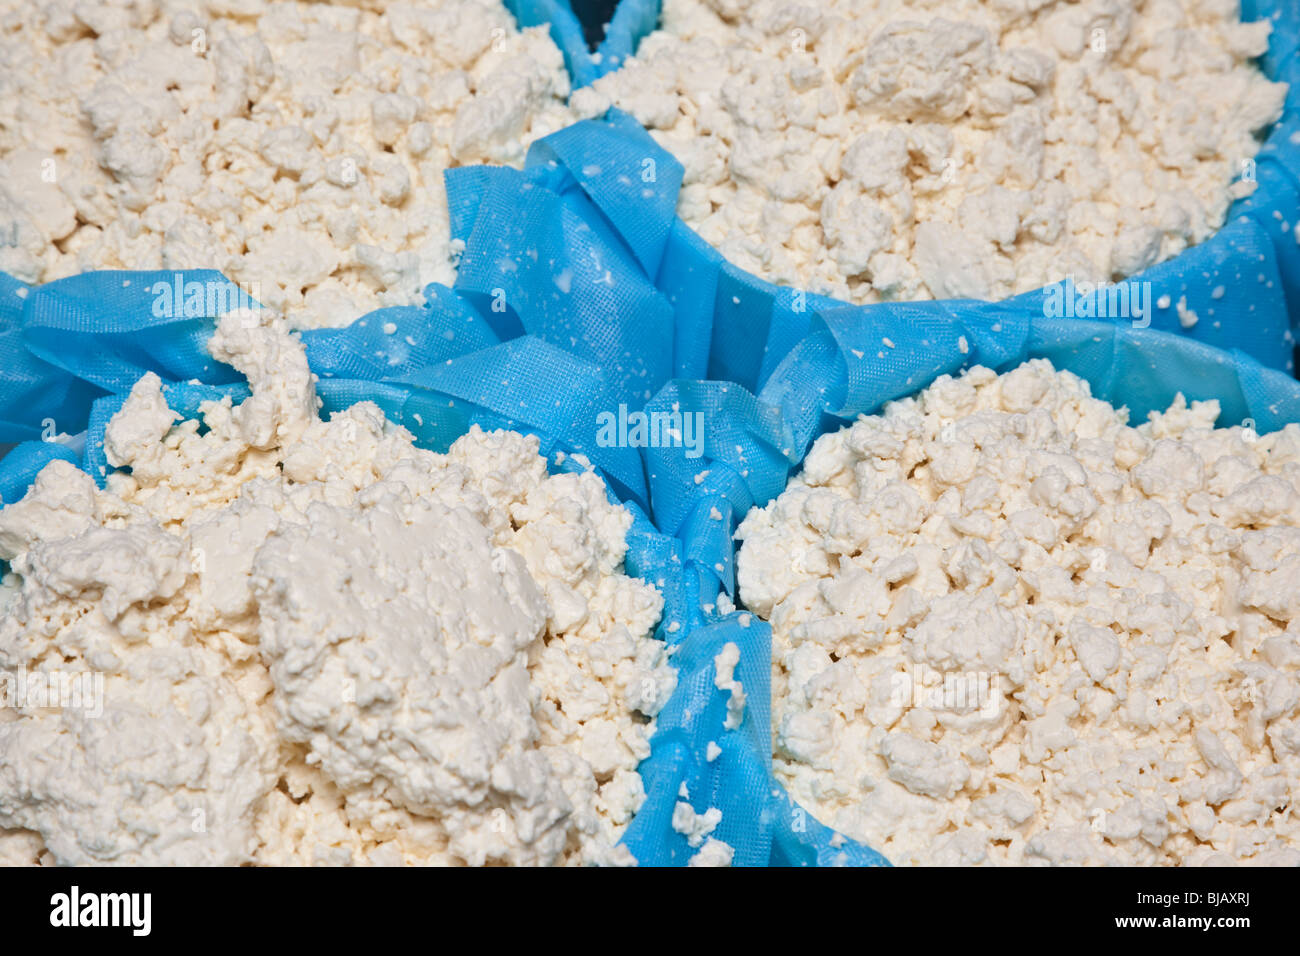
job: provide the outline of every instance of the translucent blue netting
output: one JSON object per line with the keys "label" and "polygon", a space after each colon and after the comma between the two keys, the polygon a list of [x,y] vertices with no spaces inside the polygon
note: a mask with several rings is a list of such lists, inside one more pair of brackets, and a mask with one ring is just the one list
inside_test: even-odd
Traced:
{"label": "translucent blue netting", "polygon": [[[473,423],[535,432],[545,452],[585,453],[635,515],[626,564],[665,592],[665,613],[657,634],[674,646],[680,685],[660,716],[652,754],[641,767],[649,797],[624,838],[642,864],[681,865],[693,852],[669,823],[683,781],[697,810],[717,805],[725,814],[716,835],[736,847],[736,864],[882,864],[878,853],[835,836],[791,802],[770,776],[769,629],[744,613],[719,614],[718,590],[734,595],[732,528],[748,509],[777,495],[815,436],[973,363],[1004,369],[1041,355],[1091,381],[1094,393],[1143,417],[1175,396],[1220,399],[1225,424],[1250,420],[1260,432],[1300,420],[1300,385],[1289,374],[1295,301],[1285,281],[1295,240],[1271,224],[1300,216],[1293,108],[1258,160],[1260,188],[1216,239],[1139,277],[1164,294],[1221,317],[1185,331],[1156,312],[1148,329],[1124,320],[1051,318],[1043,289],[1000,303],[953,301],[854,307],[764,283],[728,265],[673,215],[682,167],[619,112],[562,131],[533,146],[525,172],[479,166],[447,173],[452,232],[467,243],[455,289],[428,286],[425,306],[380,309],[341,329],[302,333],[327,413],[369,398],[428,447],[442,451]],[[87,429],[83,455],[55,442],[29,441],[0,462],[0,495],[12,502],[51,458],[75,460],[103,481],[103,427],[137,377],[152,369],[164,379],[170,405],[190,417],[207,398],[248,394],[239,375],[203,350],[230,283],[215,272],[95,272],[32,288],[0,275],[0,347],[7,369],[0,385],[0,443]],[[622,406],[625,427],[639,412],[701,416],[702,443],[639,447],[635,431],[607,430]],[[726,695],[714,687],[714,657],[727,641],[738,644],[749,707],[739,730],[724,730]],[[1294,72],[1300,12],[1290,11],[1266,67]],[[722,754],[707,761],[710,741]]]}

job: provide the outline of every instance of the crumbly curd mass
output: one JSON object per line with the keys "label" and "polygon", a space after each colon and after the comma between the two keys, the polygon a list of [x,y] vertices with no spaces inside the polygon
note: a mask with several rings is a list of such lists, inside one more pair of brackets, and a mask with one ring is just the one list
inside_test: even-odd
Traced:
{"label": "crumbly curd mass", "polygon": [[242,403],[208,402],[199,421],[178,421],[152,372],[140,380],[105,432],[105,450],[114,470],[101,491],[88,475],[58,460],[41,471],[28,495],[0,510],[0,556],[11,563],[0,619],[0,678],[70,670],[103,675],[102,711],[18,704],[0,711],[0,861],[72,864],[554,864],[635,862],[617,839],[646,796],[635,767],[648,753],[654,717],[676,684],[664,646],[651,635],[663,605],[658,591],[621,570],[631,518],[592,471],[548,475],[536,438],[474,429],[443,455],[421,450],[372,403],[362,402],[323,421],[302,346],[275,320],[242,310],[222,318],[209,350],[247,375],[253,395]]}
{"label": "crumbly curd mass", "polygon": [[1253,134],[1280,117],[1287,86],[1269,82],[1250,61],[1267,49],[1269,22],[1242,23],[1234,0],[667,0],[660,26],[621,69],[572,96],[578,115],[595,115],[612,103],[631,113],[686,166],[677,212],[736,265],[773,281],[858,302],[959,297],[999,299],[1067,277],[1093,282],[1131,275],[1209,237],[1223,224],[1230,200],[1254,190],[1250,160],[1260,145]]}
{"label": "crumbly curd mass", "polygon": [[35,284],[94,269],[216,269],[298,327],[342,326],[375,307],[418,302],[424,284],[453,282],[459,251],[450,238],[442,172],[449,167],[486,162],[521,166],[528,142],[569,124],[565,103],[570,87],[561,54],[542,26],[520,31],[500,0],[362,1],[350,4],[248,0],[0,0],[0,270]]}
{"label": "crumbly curd mass", "polygon": [[1262,436],[1242,427],[1214,428],[1219,403],[1178,401],[1137,428],[1126,425],[1126,413],[1090,396],[1088,383],[1039,359],[1000,376],[983,367],[940,379],[923,392],[818,440],[784,493],[741,523],[738,571],[741,599],[773,626],[774,769],[779,781],[817,818],[902,864],[1300,865],[1300,425]]}

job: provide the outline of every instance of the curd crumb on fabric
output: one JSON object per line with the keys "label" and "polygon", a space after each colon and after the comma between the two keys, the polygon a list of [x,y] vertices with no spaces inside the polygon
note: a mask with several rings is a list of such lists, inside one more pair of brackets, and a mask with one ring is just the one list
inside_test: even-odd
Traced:
{"label": "curd crumb on fabric", "polygon": [[1215,428],[1219,403],[1176,401],[1134,429],[1125,412],[1091,396],[1087,383],[1039,358],[1001,375],[979,366],[816,440],[785,492],[739,525],[738,583],[743,602],[773,625],[772,711],[775,777],[820,821],[878,850],[895,864],[1300,865],[1300,825],[1294,813],[1300,770],[1300,424],[1263,436],[1243,427]]}
{"label": "curd crumb on fabric", "polygon": [[730,867],[734,856],[734,850],[730,845],[709,836],[688,862],[687,867]]}
{"label": "curd crumb on fabric", "polygon": [[711,807],[698,814],[686,800],[679,800],[675,805],[671,820],[673,829],[687,838],[688,845],[694,848],[700,847],[721,822],[722,814],[718,808]]}
{"label": "curd crumb on fabric", "polygon": [[746,697],[742,683],[733,676],[740,659],[739,647],[733,642],[727,642],[714,658],[715,670],[715,688],[727,692],[727,715],[724,722],[724,730],[734,730],[739,728],[743,720]]}

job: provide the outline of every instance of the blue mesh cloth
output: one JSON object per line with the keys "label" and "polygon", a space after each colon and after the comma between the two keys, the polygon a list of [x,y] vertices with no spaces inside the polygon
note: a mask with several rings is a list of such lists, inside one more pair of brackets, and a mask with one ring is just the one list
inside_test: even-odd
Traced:
{"label": "blue mesh cloth", "polygon": [[[1090,381],[1094,393],[1142,418],[1176,396],[1219,399],[1223,424],[1248,422],[1263,433],[1300,420],[1300,384],[1290,375],[1295,300],[1287,273],[1296,242],[1275,225],[1300,218],[1292,110],[1256,164],[1260,186],[1217,238],[1135,279],[1151,284],[1151,300],[1185,298],[1202,320],[1188,331],[1158,307],[1141,316],[1119,315],[1102,294],[1061,285],[1000,302],[946,301],[856,307],[763,282],[729,265],[673,215],[682,167],[622,113],[575,125],[533,145],[524,171],[480,167],[446,174],[452,232],[467,243],[455,287],[428,286],[424,305],[377,310],[344,328],[303,332],[302,337],[327,413],[370,399],[426,447],[442,451],[473,424],[534,432],[559,469],[577,467],[571,453],[585,454],[633,514],[626,568],[662,589],[666,608],[656,634],[672,646],[680,683],[659,717],[651,755],[640,767],[648,797],[624,838],[642,864],[682,865],[694,851],[669,822],[683,784],[696,811],[715,805],[724,812],[716,836],[734,846],[739,865],[877,865],[882,856],[821,826],[776,784],[770,772],[770,629],[743,611],[722,614],[719,593],[735,597],[733,529],[747,510],[778,495],[815,437],[973,363],[1005,369],[1039,356]],[[0,462],[0,496],[12,502],[52,457],[76,462],[103,482],[103,428],[135,380],[147,370],[160,374],[170,406],[192,418],[205,400],[248,395],[240,375],[207,356],[204,346],[233,289],[217,272],[94,272],[32,288],[0,275],[0,345],[6,360],[0,384],[0,443],[24,442]],[[739,729],[725,729],[726,694],[715,687],[715,657],[727,643],[736,643],[749,706]],[[1300,31],[1297,11],[1257,2],[1250,12],[1280,18],[1267,68],[1294,69]],[[85,431],[84,452],[48,440],[51,419],[59,432]]]}

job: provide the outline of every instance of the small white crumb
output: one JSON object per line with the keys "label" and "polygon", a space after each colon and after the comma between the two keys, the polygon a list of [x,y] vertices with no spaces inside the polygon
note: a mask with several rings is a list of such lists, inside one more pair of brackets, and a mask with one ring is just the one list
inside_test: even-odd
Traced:
{"label": "small white crumb", "polygon": [[734,849],[727,843],[712,837],[708,837],[699,851],[691,857],[687,864],[688,867],[730,867],[734,858]]}
{"label": "small white crumb", "polygon": [[675,804],[671,822],[675,831],[686,836],[688,845],[692,847],[699,847],[721,822],[722,814],[718,808],[710,807],[702,813],[696,813],[689,803],[680,801]]}
{"label": "small white crumb", "polygon": [[727,707],[727,716],[724,723],[724,728],[730,730],[739,728],[743,719],[746,698],[742,682],[735,679],[734,673],[740,659],[739,645],[728,641],[714,658],[716,672],[714,682],[716,688],[729,692]]}

